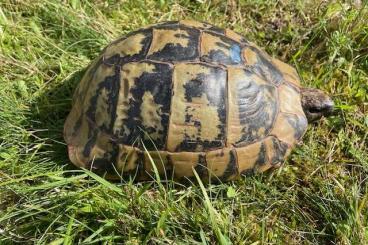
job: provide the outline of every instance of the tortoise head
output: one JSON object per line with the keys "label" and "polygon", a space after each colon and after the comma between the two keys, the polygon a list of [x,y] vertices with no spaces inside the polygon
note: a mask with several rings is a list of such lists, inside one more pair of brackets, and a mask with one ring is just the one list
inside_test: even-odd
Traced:
{"label": "tortoise head", "polygon": [[325,93],[322,91],[318,89],[310,88],[302,88],[301,91],[301,100],[303,109],[306,116],[308,120],[308,122],[312,122],[317,120],[324,116],[326,117],[331,115],[334,109],[334,103],[330,97]]}

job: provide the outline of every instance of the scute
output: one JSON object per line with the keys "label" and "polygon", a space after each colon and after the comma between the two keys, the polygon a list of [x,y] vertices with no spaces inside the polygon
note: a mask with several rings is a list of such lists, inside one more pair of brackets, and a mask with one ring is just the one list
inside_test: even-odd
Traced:
{"label": "scute", "polygon": [[73,106],[64,126],[64,137],[67,144],[70,160],[77,166],[91,169],[113,179],[132,175],[138,180],[153,179],[156,169],[163,178],[194,181],[194,170],[204,181],[217,182],[232,180],[241,176],[279,166],[290,152],[292,147],[300,140],[307,128],[307,121],[301,106],[299,78],[294,68],[272,57],[237,33],[202,22],[185,20],[159,23],[131,33],[109,44],[89,67],[77,88],[73,98]]}
{"label": "scute", "polygon": [[253,46],[248,46],[243,49],[243,58],[245,63],[251,71],[255,73],[259,76],[263,78],[264,80],[268,81],[276,86],[277,86],[283,83],[283,76],[281,72],[269,58],[268,56],[264,55],[264,52],[257,48]]}
{"label": "scute", "polygon": [[201,38],[201,61],[217,64],[228,65],[237,65],[242,63],[241,52],[241,45],[238,43],[222,35],[217,34],[209,32],[203,32]]}
{"label": "scute", "polygon": [[273,136],[269,136],[271,137],[267,137],[267,138],[264,142],[266,149],[267,154],[268,162],[269,165],[273,166],[282,162],[285,156],[289,155],[289,146],[285,143],[281,141],[277,138]]}
{"label": "scute", "polygon": [[247,70],[239,68],[229,68],[228,71],[228,122],[228,143],[238,147],[249,144],[253,142],[258,141],[268,135],[275,120],[278,110],[278,101],[276,88],[271,85],[255,74]]}
{"label": "scute", "polygon": [[225,30],[221,28],[215,26],[205,22],[201,22],[190,20],[183,20],[178,23],[185,25],[186,26],[187,26],[202,30],[207,31],[208,31],[219,34],[224,34],[225,32]]}
{"label": "scute", "polygon": [[208,171],[209,178],[215,181],[225,181],[233,179],[238,176],[238,168],[236,156],[236,153],[234,149],[225,148],[225,149],[216,150],[212,151],[206,152],[206,160]]}
{"label": "scute", "polygon": [[145,144],[149,150],[156,149],[164,149],[167,136],[170,109],[172,78],[172,67],[168,64],[156,63],[149,61],[144,62],[138,62],[128,63],[122,66],[119,80],[120,86],[120,90],[116,108],[116,119],[114,123],[114,133],[120,143],[130,145],[138,145]]}
{"label": "scute", "polygon": [[197,30],[192,28],[180,27],[175,26],[175,27],[168,26],[168,27],[157,28],[153,28],[153,36],[151,45],[146,58],[153,60],[166,61],[185,61],[194,60],[198,57],[199,51],[198,49],[200,32]]}
{"label": "scute", "polygon": [[300,115],[287,113],[279,113],[279,116],[278,116],[274,125],[273,129],[270,134],[276,137],[282,141],[290,145],[293,145],[297,143],[301,138],[304,134],[307,128],[307,120],[305,116],[304,115]]}
{"label": "scute", "polygon": [[295,88],[284,84],[278,87],[280,106],[280,110],[281,112],[290,113],[295,113],[301,115],[305,114],[304,113],[302,108],[300,105],[301,97],[300,92]]}
{"label": "scute", "polygon": [[171,153],[169,156],[169,160],[172,166],[174,177],[177,179],[181,179],[188,178],[190,179],[194,177],[194,173],[193,170],[194,170],[200,175],[198,176],[204,177],[208,175],[207,170],[204,153],[198,152],[181,152],[179,153]]}
{"label": "scute", "polygon": [[209,66],[198,63],[180,63],[174,67],[173,82],[173,96],[171,104],[170,126],[167,144],[168,151],[176,152],[183,151],[204,151],[224,147],[225,143],[225,127],[226,121],[225,103],[226,73],[222,68]]}
{"label": "scute", "polygon": [[124,64],[124,63],[133,61],[137,61],[145,58],[149,48],[152,41],[152,30],[148,29],[144,29],[132,33],[126,37],[120,39],[114,42],[107,46],[103,52],[103,56],[105,64],[114,65]]}
{"label": "scute", "polygon": [[95,123],[95,126],[106,132],[111,132],[112,122],[114,121],[116,108],[116,101],[119,89],[119,85],[117,81],[119,76],[119,72],[116,72],[114,68],[104,67],[102,64],[99,68],[103,69],[97,69],[96,74],[99,74],[94,78],[99,82],[95,90],[91,89],[91,96],[87,98],[84,105],[87,109],[85,113],[90,120]]}
{"label": "scute", "polygon": [[298,75],[295,69],[289,65],[281,61],[276,59],[272,59],[273,64],[283,73],[283,77],[286,82],[297,87],[300,87],[300,83]]}
{"label": "scute", "polygon": [[249,43],[244,37],[237,33],[229,29],[225,29],[225,36],[235,41],[244,45],[250,44]]}

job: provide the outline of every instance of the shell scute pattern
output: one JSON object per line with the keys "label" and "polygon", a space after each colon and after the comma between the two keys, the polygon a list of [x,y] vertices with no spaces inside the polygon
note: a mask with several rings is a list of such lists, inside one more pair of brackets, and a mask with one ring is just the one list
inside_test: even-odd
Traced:
{"label": "shell scute pattern", "polygon": [[275,137],[273,136],[269,136],[271,137],[267,137],[267,138],[264,142],[266,148],[267,153],[268,161],[270,165],[275,165],[280,163],[283,159],[283,157],[289,153],[288,151],[289,147],[287,144],[281,141]]}
{"label": "shell scute pattern", "polygon": [[229,112],[229,119],[228,142],[238,147],[248,144],[261,139],[269,133],[277,115],[277,111],[278,101],[276,88],[271,85],[253,73],[245,69],[233,68],[229,68],[228,71],[229,108],[233,108]]}
{"label": "shell scute pattern", "polygon": [[284,81],[289,84],[295,86],[293,87],[299,88],[300,86],[299,76],[298,75],[295,69],[291,66],[281,61],[276,59],[272,59],[272,62],[283,74]]}
{"label": "shell scute pattern", "polygon": [[103,50],[103,60],[105,64],[110,65],[121,65],[130,62],[139,61],[145,58],[149,48],[152,41],[152,29],[141,29],[130,34],[118,40],[113,42],[109,45]]}
{"label": "shell scute pattern", "polygon": [[249,42],[242,36],[234,31],[229,29],[225,29],[225,33],[224,31],[225,36],[239,43],[243,46],[245,46],[249,45]]}
{"label": "shell scute pattern", "polygon": [[185,26],[187,26],[202,30],[207,31],[208,31],[219,34],[224,34],[225,32],[225,30],[216,26],[214,26],[206,22],[201,22],[190,20],[181,20],[183,21],[179,21],[179,23]]}
{"label": "shell scute pattern", "polygon": [[154,145],[158,146],[158,149],[163,149],[167,135],[170,107],[172,69],[168,64],[156,63],[147,60],[146,62],[128,63],[121,67],[120,86],[119,96],[117,100],[116,111],[116,118],[114,122],[114,133],[118,138],[118,142],[127,145],[132,145],[136,142],[141,143],[141,139],[149,150],[154,149]]}
{"label": "shell scute pattern", "polygon": [[278,86],[283,83],[284,79],[283,75],[279,69],[273,64],[269,57],[266,56],[262,51],[257,48],[252,46],[249,46],[243,49],[243,57],[250,70],[258,75],[264,79],[264,80],[269,81],[276,86]]}
{"label": "shell scute pattern", "polygon": [[120,172],[122,176],[133,175],[140,179],[145,179],[153,175],[152,158],[161,175],[178,179],[193,178],[193,168],[204,180],[223,181],[230,180],[253,172],[264,171],[281,163],[289,153],[291,148],[304,134],[307,124],[300,102],[299,79],[294,68],[269,56],[263,51],[240,35],[230,30],[218,28],[207,23],[186,20],[161,23],[134,32],[109,44],[89,68],[76,90],[72,109],[65,124],[64,136],[67,143],[70,159],[76,165],[107,173],[108,178],[116,178],[114,171]]}
{"label": "shell scute pattern", "polygon": [[199,42],[200,31],[196,29],[185,27],[180,26],[176,26],[172,27],[167,26],[160,28],[153,28],[153,37],[151,45],[146,58],[153,60],[157,60],[169,62],[175,61],[176,62],[185,61],[189,61],[197,59],[199,52],[198,48]]}
{"label": "shell scute pattern", "polygon": [[301,96],[299,91],[295,88],[286,84],[282,84],[282,85],[278,87],[278,91],[280,104],[280,111],[283,112],[287,113],[296,114],[294,113],[301,115],[303,114],[302,108],[300,106]]}
{"label": "shell scute pattern", "polygon": [[211,151],[206,153],[206,160],[208,171],[209,177],[214,180],[224,181],[229,180],[235,178],[238,174],[238,168],[237,163],[236,154],[234,149],[230,149],[222,149]]}
{"label": "shell scute pattern", "polygon": [[277,118],[273,128],[270,134],[276,137],[282,141],[282,142],[286,143],[290,146],[291,146],[297,143],[301,138],[305,132],[305,131],[307,127],[307,121],[305,117],[301,115],[285,113],[279,113],[279,115]]}
{"label": "shell scute pattern", "polygon": [[[226,73],[221,67],[216,68],[197,63],[182,63],[176,65],[174,69],[173,82],[174,85],[173,90],[174,96],[171,101],[170,131],[168,136],[167,147],[169,151],[204,151],[216,148],[224,147],[225,141],[225,127],[226,121],[225,103]],[[207,123],[211,121],[211,124]]]}
{"label": "shell scute pattern", "polygon": [[201,43],[201,61],[217,64],[228,65],[238,65],[242,63],[241,52],[241,45],[235,41],[226,37],[225,36],[209,32],[203,32],[201,38],[202,42]]}

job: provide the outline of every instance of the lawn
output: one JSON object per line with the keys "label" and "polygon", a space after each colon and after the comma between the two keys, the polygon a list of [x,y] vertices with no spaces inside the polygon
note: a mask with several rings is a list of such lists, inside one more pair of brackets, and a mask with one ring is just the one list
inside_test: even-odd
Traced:
{"label": "lawn", "polygon": [[[307,1],[203,0],[90,1],[84,0],[0,0],[0,244],[32,243],[39,244],[142,244],[368,244],[368,5],[365,0],[339,1]],[[66,147],[62,137],[63,124],[71,105],[71,96],[76,85],[87,66],[109,42],[142,26],[166,20],[185,19],[205,20],[220,27],[231,28],[262,47],[270,54],[296,67],[301,77],[303,85],[322,89],[332,96],[337,106],[336,115],[309,126],[303,140],[280,169],[217,185],[200,185],[184,186],[152,182],[134,183],[128,180],[120,182],[108,182],[90,172],[73,167],[67,157]]]}

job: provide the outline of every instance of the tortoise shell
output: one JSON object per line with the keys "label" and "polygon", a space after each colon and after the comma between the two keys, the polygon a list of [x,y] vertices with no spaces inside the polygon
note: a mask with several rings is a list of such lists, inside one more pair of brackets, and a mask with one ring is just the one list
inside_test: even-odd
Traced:
{"label": "tortoise shell", "polygon": [[106,174],[107,179],[127,175],[134,176],[139,180],[152,176],[155,165],[159,173],[177,179],[192,178],[194,168],[201,178],[225,181],[233,179],[248,173],[264,171],[283,162],[290,150],[301,138],[307,127],[307,121],[301,105],[300,85],[298,76],[294,68],[268,55],[258,47],[233,31],[216,27],[206,23],[186,20],[160,23],[131,33],[111,43],[102,52],[91,64],[79,84],[74,95],[72,109],[65,123],[64,137],[68,147],[69,157],[75,165]]}

